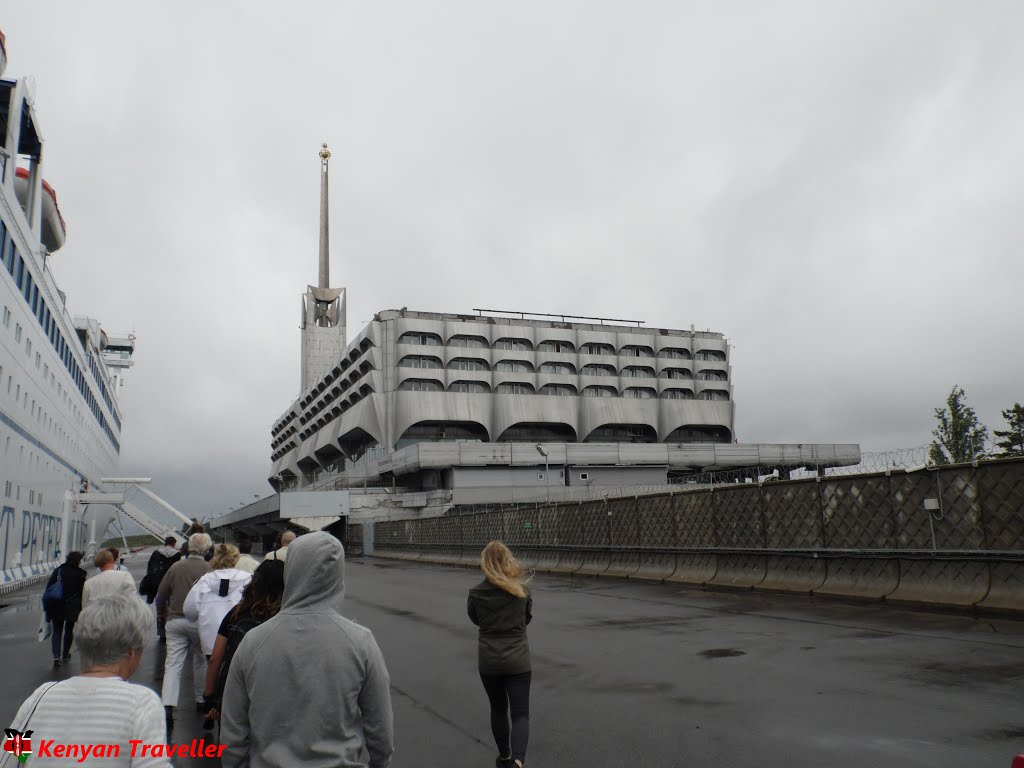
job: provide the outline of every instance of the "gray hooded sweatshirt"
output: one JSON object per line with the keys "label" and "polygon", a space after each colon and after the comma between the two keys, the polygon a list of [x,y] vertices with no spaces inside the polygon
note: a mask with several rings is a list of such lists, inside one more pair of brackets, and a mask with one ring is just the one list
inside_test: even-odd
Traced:
{"label": "gray hooded sweatshirt", "polygon": [[389,677],[384,660],[371,632],[339,614],[344,595],[344,552],[341,543],[328,533],[318,532],[300,536],[291,544],[285,566],[285,586],[281,612],[245,635],[230,664],[223,700],[220,743],[228,745],[221,759],[224,768],[388,768],[393,750],[393,725]]}

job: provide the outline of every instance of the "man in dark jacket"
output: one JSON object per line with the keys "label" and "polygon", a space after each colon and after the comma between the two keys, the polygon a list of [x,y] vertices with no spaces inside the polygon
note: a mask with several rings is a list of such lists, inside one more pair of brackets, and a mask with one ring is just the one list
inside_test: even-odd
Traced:
{"label": "man in dark jacket", "polygon": [[68,554],[65,562],[54,571],[47,583],[47,589],[60,579],[62,587],[63,594],[62,601],[45,606],[47,617],[52,624],[51,646],[55,668],[60,667],[62,662],[70,661],[74,627],[82,608],[82,595],[87,573],[79,565],[85,553],[73,551]]}

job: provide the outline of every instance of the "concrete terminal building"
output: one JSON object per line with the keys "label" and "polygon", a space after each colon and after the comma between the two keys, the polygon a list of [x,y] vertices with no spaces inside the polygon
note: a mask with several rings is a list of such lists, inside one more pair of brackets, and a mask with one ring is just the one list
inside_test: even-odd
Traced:
{"label": "concrete terminal building", "polygon": [[[454,505],[573,498],[590,490],[608,495],[608,488],[664,485],[699,470],[752,467],[827,467],[859,463],[858,445],[741,445],[735,441],[735,409],[728,340],[718,332],[644,327],[642,321],[486,310],[470,314],[383,310],[346,345],[345,288],[329,288],[327,200],[329,151],[321,149],[321,208],[319,284],[308,289],[302,301],[301,394],[271,426],[269,483],[282,494],[278,511],[258,502],[250,512],[261,519],[289,519],[287,507],[306,496],[310,524],[338,523],[338,515],[440,514]],[[249,514],[244,508],[222,518],[222,525],[240,525]],[[330,498],[323,490],[337,491],[343,498]]]}

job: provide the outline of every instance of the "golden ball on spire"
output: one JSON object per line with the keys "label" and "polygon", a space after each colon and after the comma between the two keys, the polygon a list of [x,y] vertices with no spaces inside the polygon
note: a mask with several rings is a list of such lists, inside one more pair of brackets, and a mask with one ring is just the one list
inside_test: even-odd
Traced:
{"label": "golden ball on spire", "polygon": [[319,153],[319,156],[324,160],[331,158],[331,154],[327,147],[327,143],[323,143],[322,148]]}

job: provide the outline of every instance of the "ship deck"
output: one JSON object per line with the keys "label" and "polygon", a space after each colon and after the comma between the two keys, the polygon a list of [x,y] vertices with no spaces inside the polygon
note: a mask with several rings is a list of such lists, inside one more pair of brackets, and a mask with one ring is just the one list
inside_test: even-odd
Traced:
{"label": "ship deck", "polygon": [[[879,605],[847,604],[791,596],[720,592],[611,579],[540,577],[533,581],[535,608],[530,634],[534,665],[529,762],[530,766],[757,766],[793,768],[1008,766],[1014,753],[1024,752],[1024,707],[1019,694],[1024,675],[1024,622],[915,611]],[[392,675],[397,748],[393,767],[436,766],[472,768],[494,764],[485,700],[475,668],[475,629],[465,616],[465,591],[479,578],[475,571],[364,558],[348,563],[346,615],[374,630]],[[6,664],[0,718],[6,726],[24,697],[41,682],[77,672],[77,661],[56,673],[49,668],[49,645],[35,643],[40,585],[0,599],[0,652]],[[152,643],[134,681],[158,688],[162,670],[162,647]],[[198,716],[183,709],[173,738],[176,743],[202,736]],[[146,554],[130,565],[138,576]]]}

